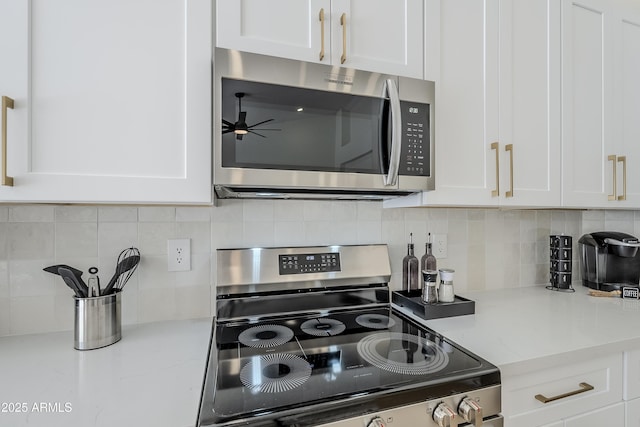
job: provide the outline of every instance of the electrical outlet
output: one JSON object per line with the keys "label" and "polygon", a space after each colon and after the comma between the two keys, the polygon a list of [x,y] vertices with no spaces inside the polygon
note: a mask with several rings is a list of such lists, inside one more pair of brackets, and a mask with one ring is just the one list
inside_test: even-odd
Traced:
{"label": "electrical outlet", "polygon": [[190,239],[169,239],[167,248],[168,258],[168,271],[191,271],[190,243]]}
{"label": "electrical outlet", "polygon": [[434,256],[438,259],[447,258],[448,245],[447,242],[447,234],[433,234],[433,252]]}

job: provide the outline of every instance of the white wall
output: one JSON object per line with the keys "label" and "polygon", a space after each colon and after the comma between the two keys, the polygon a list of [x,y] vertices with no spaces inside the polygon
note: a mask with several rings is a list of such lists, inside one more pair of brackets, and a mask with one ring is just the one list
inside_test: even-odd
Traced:
{"label": "white wall", "polygon": [[[449,258],[439,260],[439,265],[456,269],[456,290],[502,288],[546,284],[548,279],[548,235],[564,233],[574,236],[574,246],[582,232],[607,229],[640,234],[640,213],[608,211],[506,211],[486,209],[384,209],[377,202],[289,201],[220,201],[219,207],[139,207],[24,205],[0,207],[0,336],[73,329],[73,301],[71,292],[58,277],[42,271],[43,267],[59,263],[68,264],[84,271],[94,265],[98,267],[102,282],[106,283],[113,272],[118,252],[134,244],[142,253],[141,265],[126,286],[123,296],[123,323],[128,324],[173,319],[211,316],[215,289],[215,248],[338,244],[383,243],[389,244],[393,275],[392,288],[398,288],[408,235],[413,231],[417,257],[423,254],[427,232],[448,234]],[[166,272],[166,241],[170,238],[192,238],[192,272]]]}

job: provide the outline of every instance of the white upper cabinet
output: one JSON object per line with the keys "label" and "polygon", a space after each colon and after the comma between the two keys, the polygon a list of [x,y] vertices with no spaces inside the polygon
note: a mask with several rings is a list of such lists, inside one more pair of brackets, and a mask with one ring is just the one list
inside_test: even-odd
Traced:
{"label": "white upper cabinet", "polygon": [[0,94],[14,99],[14,108],[7,111],[8,143],[8,174],[14,178],[14,187],[0,186],[0,201],[151,203],[211,203],[211,91],[212,5],[209,0],[98,0],[24,1],[0,0],[0,55],[3,59]]}
{"label": "white upper cabinet", "polygon": [[383,0],[258,0],[217,0],[216,46],[220,47],[292,59],[417,78],[424,78],[424,11],[423,0],[404,0],[391,2]]}
{"label": "white upper cabinet", "polygon": [[436,191],[423,193],[423,205],[532,206],[560,206],[560,47],[560,6],[555,1],[525,0],[492,0],[481,2],[470,0],[449,0],[441,2],[441,71],[436,86]]}
{"label": "white upper cabinet", "polygon": [[640,122],[637,118],[640,111],[640,84],[638,77],[640,70],[640,3],[627,0],[564,0],[563,5],[562,39],[563,49],[563,203],[567,207],[616,208],[640,208]]}
{"label": "white upper cabinet", "polygon": [[561,201],[561,105],[560,88],[561,80],[560,21],[561,5],[555,0],[500,0],[500,7],[500,85],[499,116],[500,130],[499,141],[503,156],[501,163],[501,205],[519,206],[558,207]]}

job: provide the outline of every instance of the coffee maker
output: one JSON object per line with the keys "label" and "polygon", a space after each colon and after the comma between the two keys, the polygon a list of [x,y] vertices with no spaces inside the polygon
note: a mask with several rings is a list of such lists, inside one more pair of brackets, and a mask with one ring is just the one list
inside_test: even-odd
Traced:
{"label": "coffee maker", "polygon": [[640,244],[637,238],[626,233],[601,231],[583,235],[579,240],[580,262],[583,286],[604,291],[618,290],[624,286],[638,286],[640,278]]}

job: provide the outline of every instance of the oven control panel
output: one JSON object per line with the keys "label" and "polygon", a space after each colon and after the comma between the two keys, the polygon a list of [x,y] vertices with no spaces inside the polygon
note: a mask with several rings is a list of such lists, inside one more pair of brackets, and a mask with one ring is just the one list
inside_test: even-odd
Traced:
{"label": "oven control panel", "polygon": [[279,274],[284,275],[297,274],[341,271],[340,256],[339,252],[333,252],[329,253],[299,254],[293,254],[279,255]]}

